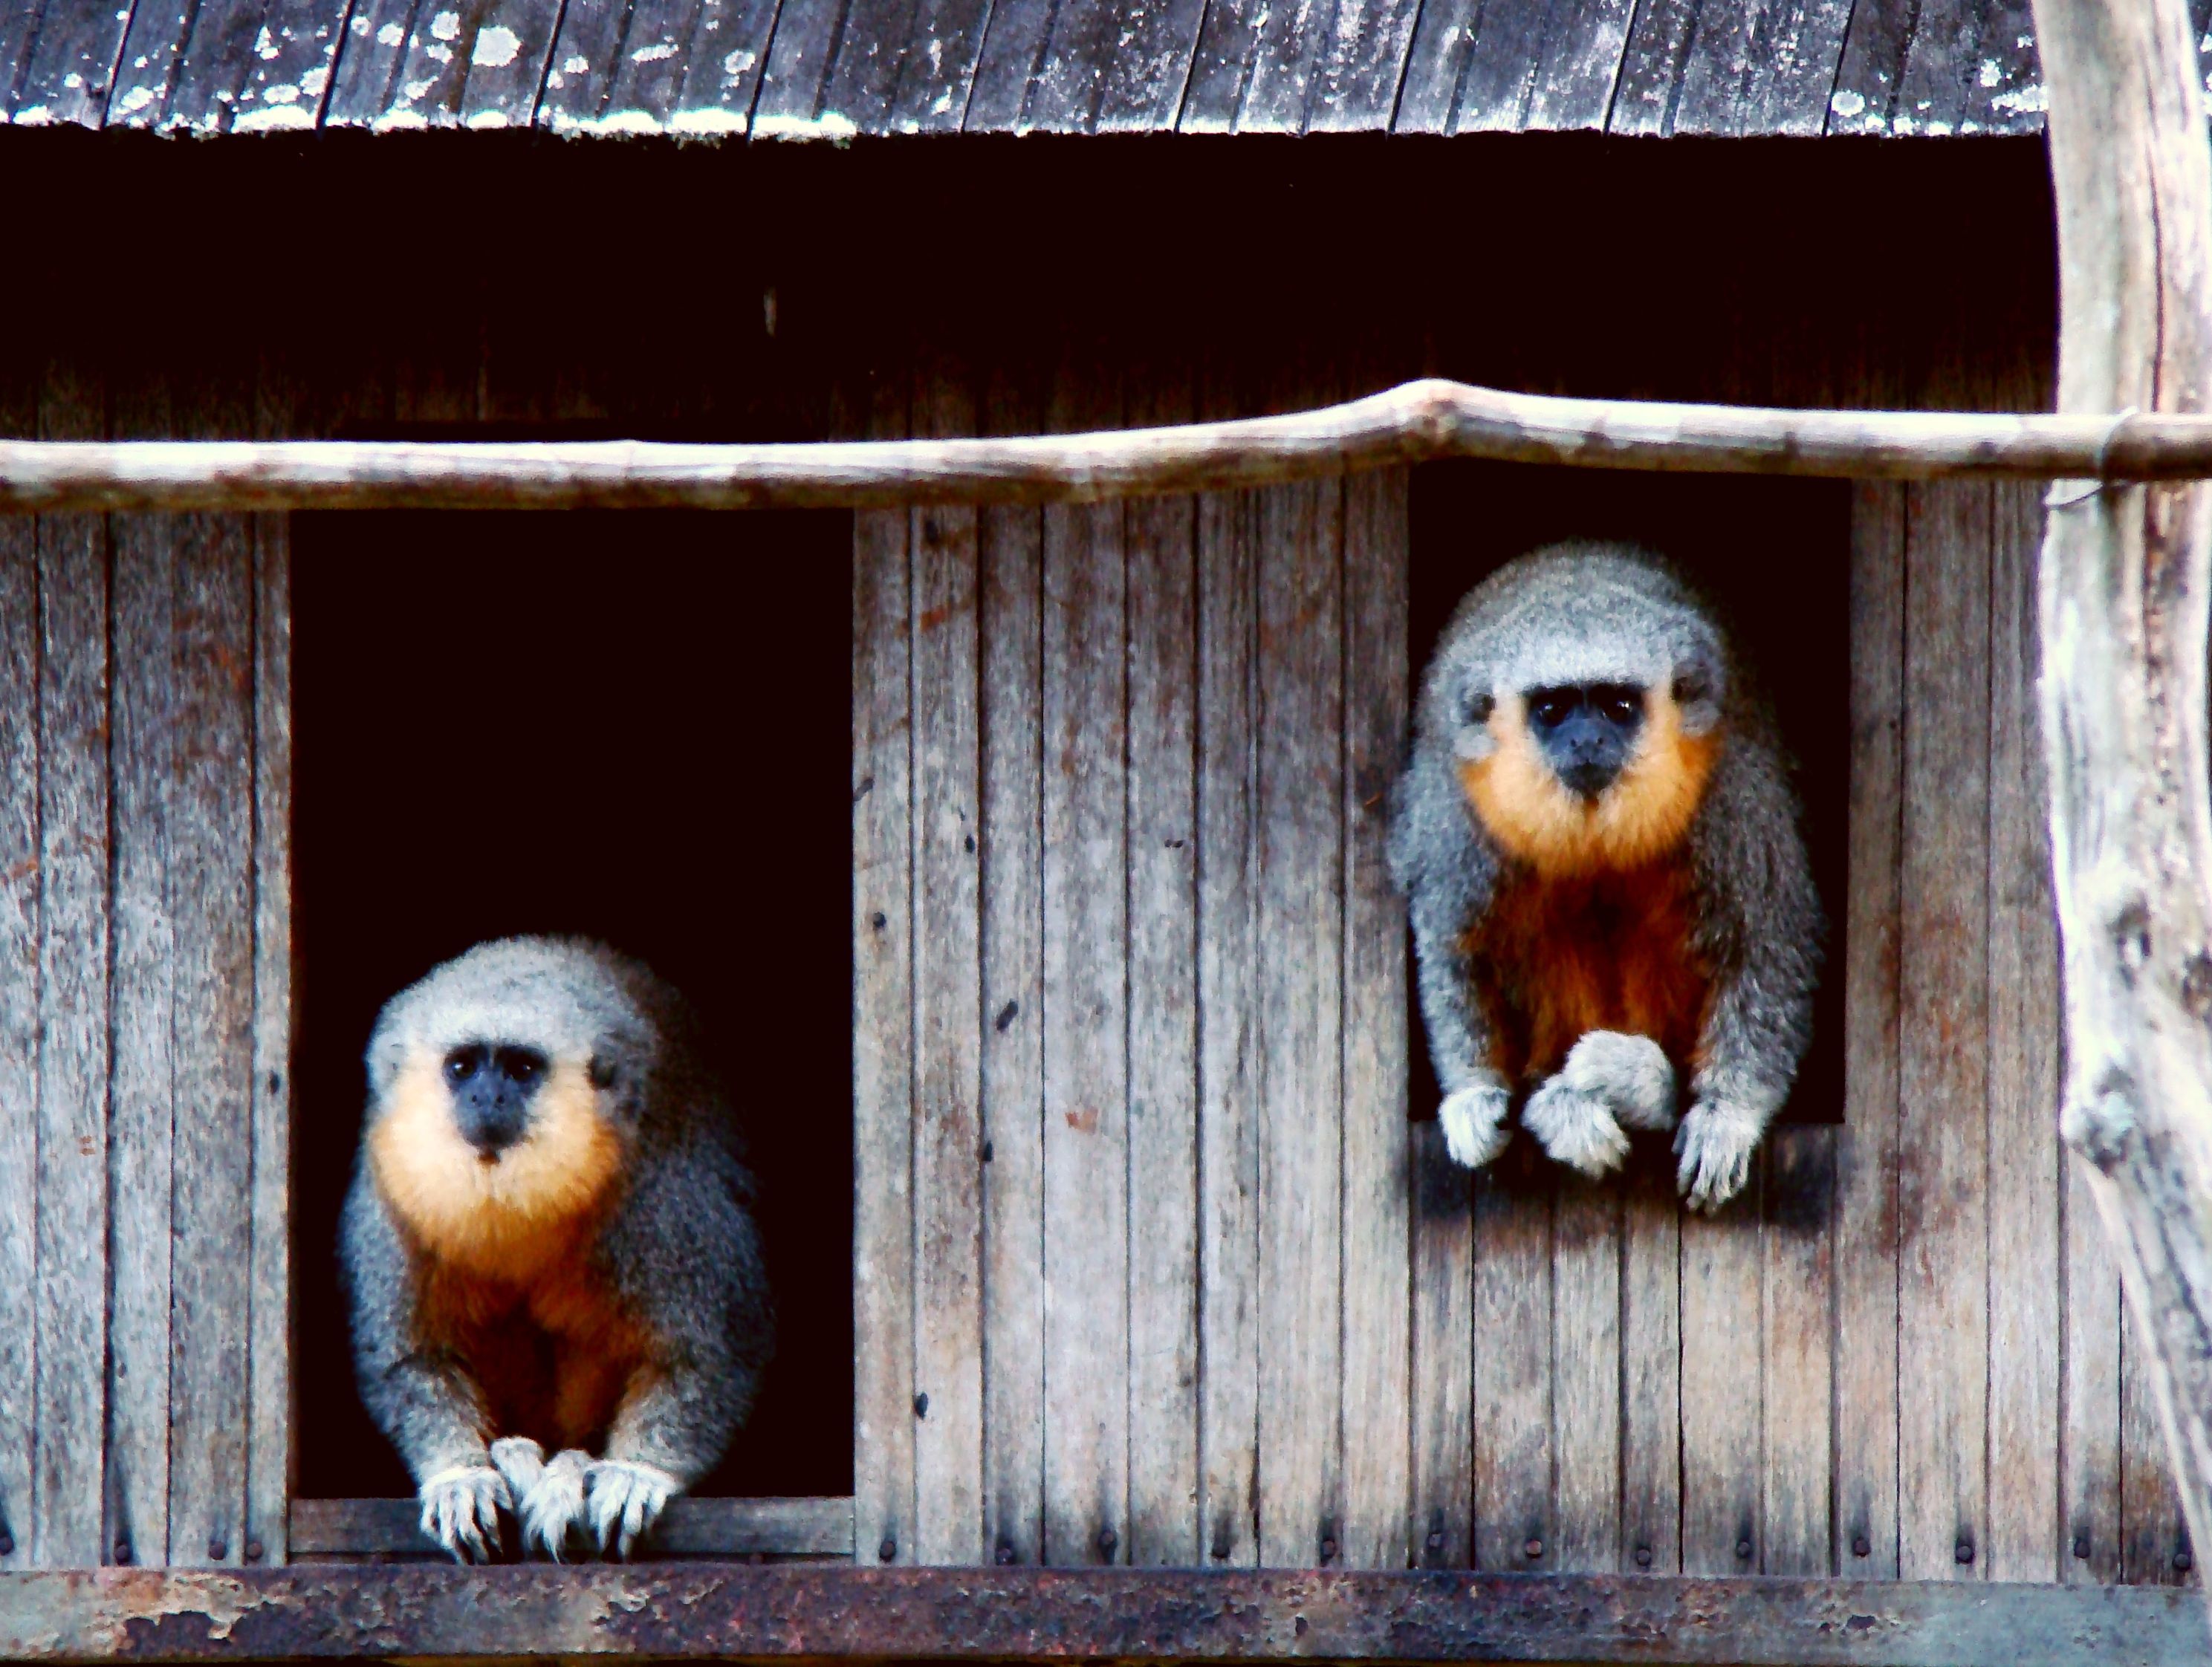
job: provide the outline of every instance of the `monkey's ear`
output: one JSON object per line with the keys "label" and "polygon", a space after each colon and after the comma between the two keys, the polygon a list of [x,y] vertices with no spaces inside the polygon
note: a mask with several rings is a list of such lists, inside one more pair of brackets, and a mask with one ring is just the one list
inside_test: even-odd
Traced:
{"label": "monkey's ear", "polygon": [[589,1079],[593,1087],[601,1089],[611,1088],[617,1079],[617,1072],[614,1061],[605,1054],[595,1052],[590,1059],[587,1069]]}
{"label": "monkey's ear", "polygon": [[1468,691],[1462,700],[1462,723],[1468,724],[1486,724],[1495,709],[1495,698],[1486,688]]}
{"label": "monkey's ear", "polygon": [[1718,669],[1699,659],[1682,662],[1675,670],[1671,692],[1685,729],[1694,734],[1710,729],[1719,721],[1721,694]]}

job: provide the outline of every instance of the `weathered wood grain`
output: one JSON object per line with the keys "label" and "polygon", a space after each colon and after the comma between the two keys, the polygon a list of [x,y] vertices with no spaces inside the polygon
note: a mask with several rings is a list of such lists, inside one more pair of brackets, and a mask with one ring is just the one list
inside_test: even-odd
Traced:
{"label": "weathered wood grain", "polygon": [[1305,125],[1308,132],[1385,131],[1391,126],[1401,76],[1421,6],[1404,0],[1351,0],[1340,9],[1312,71]]}
{"label": "weathered wood grain", "polygon": [[1548,30],[1542,58],[1534,80],[1522,126],[1530,130],[1602,130],[1610,110],[1636,7],[1626,0],[1555,0],[1554,17]]}
{"label": "weathered wood grain", "polygon": [[14,83],[9,114],[14,124],[28,126],[65,124],[97,128],[101,123],[108,89],[128,23],[130,9],[106,5],[43,7],[20,80]]}
{"label": "weathered wood grain", "polygon": [[1984,1667],[1991,1660],[2035,1667],[2203,1662],[2203,1600],[2172,1591],[1783,1580],[1665,1580],[1615,1576],[1534,1578],[1442,1573],[848,1569],[832,1567],[535,1567],[483,1572],[435,1566],[15,1577],[0,1615],[0,1652],[25,1660],[250,1660],[344,1657],[766,1658],[1123,1660],[1682,1661],[1770,1667]]}
{"label": "weathered wood grain", "polygon": [[[1121,506],[1051,508],[1044,517],[1042,577],[1044,1118],[1045,1557],[1059,1565],[1121,1561],[1128,1548],[1128,1239],[1127,806],[1127,679],[1125,549]],[[1109,368],[1076,349],[1056,378],[1048,421],[1057,428],[1111,418],[1119,386]]]}
{"label": "weathered wood grain", "polygon": [[[650,1547],[654,1556],[854,1556],[854,1501],[842,1498],[733,1499],[680,1496],[672,1500],[655,1527]],[[308,1558],[381,1558],[412,1556],[444,1561],[447,1553],[420,1532],[420,1506],[411,1499],[386,1500],[300,1500],[290,1505],[289,1530],[292,1552]]]}
{"label": "weathered wood grain", "polygon": [[1777,1128],[1768,1137],[1761,1197],[1763,1462],[1759,1573],[1818,1577],[1831,1572],[1832,1443],[1835,1128],[1799,1125]]}
{"label": "weathered wood grain", "polygon": [[1522,1134],[1474,1179],[1474,1563],[1484,1572],[1550,1573],[1556,1565],[1558,1538],[1553,1512],[1552,1196],[1558,1184],[1551,1161]]}
{"label": "weathered wood grain", "polygon": [[1990,709],[1989,1206],[1990,1221],[1988,1574],[1992,1580],[2061,1579],[2060,1496],[2062,1243],[2059,1198],[2063,1155],[2055,1129],[2058,1089],[2059,966],[2051,876],[2046,802],[2036,703],[2036,561],[2042,510],[2033,489],[2006,483],[1993,488]]}
{"label": "weathered wood grain", "polygon": [[1673,133],[1737,136],[1752,133],[1817,135],[1826,124],[1829,99],[1852,9],[1849,0],[1757,0],[1719,16],[1701,9],[1682,67],[1670,128]]}
{"label": "weathered wood grain", "polygon": [[1851,510],[1849,883],[1842,940],[1829,975],[1844,980],[1845,1121],[1838,1138],[1834,1478],[1838,1570],[1856,1578],[1894,1579],[1898,1571],[1898,1320],[1899,991],[1906,549],[1905,488],[1869,482],[1854,488]]}
{"label": "weathered wood grain", "polygon": [[1024,124],[1030,130],[1051,132],[1138,131],[1171,128],[1175,124],[1204,6],[1194,0],[1140,0],[1133,5],[1091,2],[1055,6],[1029,94]]}
{"label": "weathered wood grain", "polygon": [[[910,516],[890,510],[856,517],[854,554],[853,857],[854,1203],[854,1530],[860,1558],[886,1563],[915,1559],[914,1361],[914,921]],[[884,376],[871,391],[867,421],[872,432],[903,433],[909,416],[903,375]]]}
{"label": "weathered wood grain", "polygon": [[1449,1160],[1438,1124],[1431,1118],[1413,1124],[1407,1149],[1411,1191],[1412,1329],[1412,1520],[1409,1525],[1421,1567],[1467,1568],[1474,1563],[1474,1228],[1469,1173]]}
{"label": "weathered wood grain", "polygon": [[292,805],[290,532],[289,517],[255,517],[254,919],[252,1238],[249,1414],[245,1557],[247,1563],[282,1563],[289,1555],[287,1512],[292,1489],[291,1408],[295,1379],[290,1347],[292,938]]}
{"label": "weathered wood grain", "polygon": [[1407,1114],[1407,1006],[1405,912],[1389,882],[1384,853],[1389,789],[1398,767],[1407,728],[1410,479],[1403,470],[1356,476],[1346,481],[1344,518],[1345,912],[1343,976],[1343,1464],[1338,1557],[1348,1567],[1404,1568],[1426,1533],[1409,1533],[1411,1181]]}
{"label": "weathered wood grain", "polygon": [[1259,503],[1257,785],[1260,1088],[1259,1316],[1260,1557],[1263,1565],[1309,1566],[1335,1540],[1341,1509],[1343,1139],[1341,1085],[1344,846],[1342,611],[1343,492],[1340,481],[1272,488]]}
{"label": "weathered wood grain", "polygon": [[2188,1549],[2188,1536],[2152,1385],[2149,1349],[2132,1309],[2123,1306],[2119,1458],[2119,1579],[2130,1585],[2185,1585],[2191,1570],[2176,1567],[2175,1557]]}
{"label": "weathered wood grain", "polygon": [[1900,1573],[1907,1579],[1978,1578],[1986,1526],[1988,882],[1990,491],[1985,487],[1937,485],[1908,490],[1903,821],[1900,860],[1899,1291]]}
{"label": "weathered wood grain", "polygon": [[[39,1018],[34,1308],[35,1428],[29,1519],[31,1561],[42,1567],[97,1567],[117,1549],[103,1545],[108,1200],[106,1104],[110,1076],[108,880],[110,869],[108,551],[106,528],[97,517],[42,517],[37,524],[39,630]],[[49,371],[38,413],[42,437],[96,435],[105,428],[102,388],[85,373],[58,366]]]}
{"label": "weathered wood grain", "polygon": [[1681,1557],[1686,1574],[1741,1575],[1758,1573],[1763,1543],[1761,1442],[1763,1412],[1759,1318],[1763,1312],[1759,1222],[1765,1179],[1756,1165],[1742,1194],[1717,1218],[1685,1213],[1681,1221]]}
{"label": "weathered wood grain", "polygon": [[1200,499],[1198,525],[1199,640],[1198,766],[1200,1192],[1200,1517],[1206,1558],[1213,1565],[1251,1566],[1258,1558],[1258,1374],[1261,1348],[1257,1224],[1260,1135],[1258,996],[1256,754],[1257,583],[1263,555],[1255,494],[1214,494]]}
{"label": "weathered wood grain", "polygon": [[[1042,937],[1041,511],[999,507],[979,512],[982,979],[986,1020],[980,1074],[984,1136],[985,1496],[993,1558],[997,1563],[1034,1562],[1042,1558],[1043,1355]],[[1039,415],[1018,384],[1000,373],[986,391],[983,418],[993,431],[1035,427]]]}
{"label": "weathered wood grain", "polygon": [[1662,1152],[1656,1161],[1632,1161],[1623,1180],[1621,1486],[1621,1532],[1625,1570],[1633,1573],[1674,1573],[1681,1570],[1681,1391],[1680,1213],[1670,1155]]}
{"label": "weathered wood grain", "polygon": [[[1169,497],[1126,507],[1128,710],[1129,1361],[1129,1561],[1135,1565],[1197,1567],[1203,1561],[1199,1514],[1199,1132],[1197,1100],[1196,809],[1197,593],[1194,500]],[[1187,380],[1150,367],[1130,373],[1132,419],[1172,421],[1190,415],[1192,391]]]}
{"label": "weathered wood grain", "polygon": [[[923,1562],[975,1565],[984,1561],[981,1146],[979,1082],[981,1033],[977,530],[974,509],[945,506],[911,511],[914,809],[915,1122],[914,1161],[915,1558]],[[947,357],[925,354],[916,373],[913,424],[924,433],[974,432],[975,403]]]}
{"label": "weathered wood grain", "polygon": [[1400,133],[1443,135],[1452,131],[1461,83],[1474,43],[1479,9],[1472,0],[1436,0],[1421,7],[1410,38],[1401,79],[1393,130]]}
{"label": "weathered wood grain", "polygon": [[[39,555],[36,523],[19,519],[0,523],[0,1569],[21,1569],[31,1561],[36,1401],[37,1228],[40,967]],[[32,375],[11,361],[0,367],[0,433],[36,433],[36,388]]]}
{"label": "weathered wood grain", "polygon": [[1550,1343],[1554,1493],[1551,1552],[1546,1564],[1561,1573],[1608,1573],[1620,1567],[1622,1488],[1622,1197],[1617,1183],[1597,1184],[1563,1173],[1555,1194],[1551,1250],[1553,1285]]}
{"label": "weathered wood grain", "polygon": [[[106,1544],[131,1546],[133,1560],[151,1566],[169,1562],[174,1072],[173,1042],[177,967],[172,906],[168,829],[181,726],[176,692],[176,517],[117,517],[111,524],[113,569],[112,637],[115,662],[111,697],[113,868],[112,991],[113,1057],[109,1095],[110,1281]],[[165,379],[118,388],[113,421],[117,433],[157,434],[171,432],[170,393]]]}
{"label": "weathered wood grain", "polygon": [[992,5],[968,89],[963,130],[973,133],[1018,131],[1025,126],[1034,81],[1048,45],[1056,9],[1047,0],[998,0]]}
{"label": "weathered wood grain", "polygon": [[843,11],[842,7],[800,5],[778,18],[762,69],[750,130],[756,136],[848,136],[852,130],[837,112],[825,112],[821,99],[832,63]]}
{"label": "weathered wood grain", "polygon": [[2106,1585],[2119,1579],[2122,1568],[2122,1386],[2124,1342],[2119,1276],[2086,1179],[2071,1161],[2061,1165],[2065,1343],[2060,1453],[2062,1580]]}

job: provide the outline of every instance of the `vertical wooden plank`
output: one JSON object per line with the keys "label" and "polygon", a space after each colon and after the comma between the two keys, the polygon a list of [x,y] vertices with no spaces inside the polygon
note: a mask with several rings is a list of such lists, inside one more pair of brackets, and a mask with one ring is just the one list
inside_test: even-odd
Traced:
{"label": "vertical wooden plank", "polygon": [[[1044,1049],[1045,1552],[1052,1563],[1119,1562],[1127,1544],[1128,1427],[1126,572],[1121,505],[1048,507],[1043,526],[1043,743]],[[1075,355],[1057,376],[1048,421],[1057,429],[1110,426],[1119,416],[1108,368],[1097,356]]]}
{"label": "vertical wooden plank", "polygon": [[1263,1565],[1311,1566],[1340,1518],[1342,1350],[1341,935],[1343,886],[1342,482],[1331,480],[1273,488],[1261,497],[1259,603],[1258,798],[1261,1082],[1260,1215],[1260,1556]]}
{"label": "vertical wooden plank", "polygon": [[1761,1361],[1750,1340],[1764,1337],[1759,1220],[1765,1192],[1757,1167],[1742,1198],[1715,1218],[1685,1213],[1681,1221],[1681,1556],[1684,1573],[1710,1576],[1757,1573],[1761,1537]]}
{"label": "vertical wooden plank", "polygon": [[1411,1230],[1413,1268],[1413,1519],[1409,1525],[1424,1567],[1467,1567],[1474,1556],[1474,1221],[1469,1174],[1449,1158],[1438,1124],[1432,1119],[1413,1124],[1408,1144],[1413,1195]]}
{"label": "vertical wooden plank", "polygon": [[[38,1101],[40,776],[39,741],[39,565],[36,522],[21,516],[0,518],[0,1569],[25,1567],[31,1555],[36,1387]],[[0,370],[0,433],[28,439],[38,433],[36,401],[30,379],[10,366]]]}
{"label": "vertical wooden plank", "polygon": [[1551,1573],[1558,1556],[1553,1515],[1551,1215],[1558,1179],[1552,1163],[1522,1137],[1474,1179],[1474,1564],[1484,1571]]}
{"label": "vertical wooden plank", "polygon": [[[114,1213],[112,1229],[106,1544],[131,1547],[133,1560],[155,1567],[169,1561],[173,1101],[173,1019],[176,961],[170,897],[167,822],[180,727],[174,689],[177,516],[134,515],[112,518],[114,670],[112,695],[114,891],[109,1182]],[[113,430],[119,436],[162,438],[173,433],[167,385],[158,384],[118,389]]]}
{"label": "vertical wooden plank", "polygon": [[[994,1562],[1032,1562],[1042,1558],[1043,1285],[1042,764],[1041,512],[1030,508],[988,508],[980,514],[982,801],[981,906],[986,1024],[980,1078],[985,1142],[985,1494]],[[1016,386],[997,376],[986,395],[985,423],[992,433],[1034,432],[1037,415]]]}
{"label": "vertical wooden plank", "polygon": [[1623,1183],[1622,1321],[1622,1537],[1626,1567],[1632,1572],[1679,1573],[1681,1567],[1680,1216],[1671,1156],[1662,1151],[1641,1162],[1633,1155]]}
{"label": "vertical wooden plank", "polygon": [[1850,606],[1851,651],[1849,890],[1839,965],[1829,974],[1844,979],[1845,1122],[1838,1137],[1834,1482],[1838,1573],[1861,1579],[1895,1579],[1898,1572],[1898,1427],[1897,1172],[1899,1128],[1898,1003],[1905,573],[1905,488],[1863,482],[1853,491]]}
{"label": "vertical wooden plank", "polygon": [[[862,1563],[915,1561],[913,1104],[913,946],[910,514],[902,511],[863,512],[855,515],[853,689],[854,1002],[855,1451],[856,1556]],[[872,389],[868,431],[872,438],[903,437],[908,427],[904,377],[885,376]]]}
{"label": "vertical wooden plank", "polygon": [[[916,1009],[915,1068],[918,1112],[915,1160],[915,1557],[923,1563],[975,1565],[985,1561],[982,1458],[980,1060],[979,748],[975,512],[970,507],[944,506],[913,509],[913,659]],[[927,355],[917,375],[914,425],[918,434],[947,435],[975,433],[975,403],[948,357]]]}
{"label": "vertical wooden plank", "polygon": [[2177,1566],[2177,1557],[2189,1557],[2190,1550],[2165,1439],[2146,1365],[2146,1349],[2136,1314],[2123,1304],[2120,1444],[2120,1580],[2130,1585],[2188,1585],[2189,1562]]}
{"label": "vertical wooden plank", "polygon": [[1621,1290],[1623,1207],[1620,1188],[1614,1183],[1595,1184],[1571,1173],[1560,1175],[1554,1201],[1552,1325],[1553,1446],[1555,1470],[1553,1536],[1558,1549],[1547,1565],[1562,1573],[1610,1572],[1619,1566],[1621,1553],[1622,1319]]}
{"label": "vertical wooden plank", "polygon": [[1988,883],[1990,489],[1985,484],[1937,483],[1907,488],[1905,684],[1900,900],[1899,1280],[1900,1574],[1906,1579],[1977,1578],[1986,1512]]}
{"label": "vertical wooden plank", "polygon": [[[178,1246],[172,1276],[170,1563],[239,1563],[244,1555],[251,1250],[253,938],[252,555],[248,517],[197,513],[179,518],[173,644],[178,737],[168,827],[170,905],[175,956],[172,1052],[175,1083],[173,1225]],[[191,382],[191,410],[179,425],[190,438],[251,434],[250,385],[227,374]]]}
{"label": "vertical wooden plank", "polygon": [[[1129,1167],[1129,1560],[1133,1564],[1191,1567],[1200,1562],[1198,1454],[1198,1187],[1195,753],[1196,648],[1195,502],[1188,496],[1133,500],[1126,507],[1128,626]],[[1133,379],[1128,419],[1133,427],[1189,421],[1193,409],[1188,381],[1158,371]]]}
{"label": "vertical wooden plank", "polygon": [[291,626],[289,516],[255,516],[255,837],[252,1240],[250,1402],[246,1558],[249,1563],[283,1563],[291,1488],[291,1373],[289,1265],[291,985]]}
{"label": "vertical wooden plank", "polygon": [[1832,1355],[1835,1129],[1803,1125],[1778,1128],[1770,1135],[1764,1157],[1761,1234],[1765,1303],[1760,1355],[1764,1362],[1761,1573],[1770,1575],[1822,1576],[1832,1567]]}
{"label": "vertical wooden plank", "polygon": [[1346,480],[1344,562],[1345,721],[1344,1131],[1344,1440],[1340,1558],[1351,1567],[1407,1567],[1427,1531],[1409,1534],[1410,1215],[1405,914],[1389,880],[1385,852],[1389,793],[1407,730],[1409,475],[1402,470],[1357,474]]}
{"label": "vertical wooden plank", "polygon": [[[36,1420],[31,1514],[31,1561],[44,1567],[94,1567],[106,1561],[102,1545],[106,1347],[108,997],[109,937],[108,548],[102,517],[50,515],[38,518],[40,942],[34,1354]],[[99,439],[106,430],[102,391],[96,379],[66,367],[50,368],[40,409],[40,439]]]}
{"label": "vertical wooden plank", "polygon": [[2063,1414],[2061,1429],[2062,1540],[2061,1579],[2074,1583],[2111,1584],[2122,1573],[2122,1487],[2123,1320],[2118,1276],[2094,1199],[2075,1163],[2062,1162],[2065,1349],[2063,1367]]}
{"label": "vertical wooden plank", "polygon": [[2056,1134],[2060,987],[2037,697],[2037,563],[2043,515],[2035,483],[2007,482],[1993,488],[1990,740],[1989,1208],[1990,1220],[1988,1578],[2044,1583],[2061,1578],[2059,1491],[2061,1245],[2058,1202],[2063,1155]]}
{"label": "vertical wooden plank", "polygon": [[1250,1567],[1257,1561],[1259,1281],[1257,1253],[1258,1159],[1256,981],[1260,949],[1255,913],[1256,587],[1260,554],[1256,493],[1206,494],[1199,501],[1199,893],[1201,1335],[1200,1518],[1209,1562]]}

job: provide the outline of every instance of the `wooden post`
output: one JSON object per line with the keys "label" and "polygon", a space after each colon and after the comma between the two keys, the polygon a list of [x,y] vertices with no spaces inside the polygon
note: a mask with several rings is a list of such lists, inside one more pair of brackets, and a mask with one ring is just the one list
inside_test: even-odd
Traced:
{"label": "wooden post", "polygon": [[[2212,494],[2203,483],[2139,486],[2059,481],[2051,493],[2040,586],[2044,721],[2050,772],[2055,885],[2064,955],[2068,1063],[2061,1131],[2081,1161],[2120,1261],[2126,1295],[2156,1355],[2148,1365],[2196,1544],[2212,1544],[2212,780],[2208,780],[2206,645],[2212,573]],[[2203,412],[2212,367],[2212,182],[2197,45],[2185,0],[2035,0],[2060,232],[2062,310],[2059,406],[2064,413]]]}

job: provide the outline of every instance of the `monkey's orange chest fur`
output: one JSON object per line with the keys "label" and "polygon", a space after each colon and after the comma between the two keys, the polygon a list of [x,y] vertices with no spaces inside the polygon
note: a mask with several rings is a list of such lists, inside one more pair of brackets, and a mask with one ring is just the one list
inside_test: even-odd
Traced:
{"label": "monkey's orange chest fur", "polygon": [[1587,875],[1551,876],[1519,865],[1501,879],[1491,906],[1466,940],[1478,1000],[1491,1027],[1492,1066],[1510,1082],[1532,1084],[1556,1071],[1576,1041],[1590,1029],[1621,1030],[1652,1038],[1678,1064],[1690,1058],[1698,1042],[1711,979],[1695,955],[1692,884],[1686,864],[1678,859]]}
{"label": "monkey's orange chest fur", "polygon": [[483,1391],[493,1435],[528,1434],[550,1447],[597,1446],[635,1377],[648,1368],[648,1338],[581,1247],[554,1258],[526,1282],[507,1281],[434,1261],[425,1265],[419,1280],[417,1324],[422,1344],[459,1357]]}

